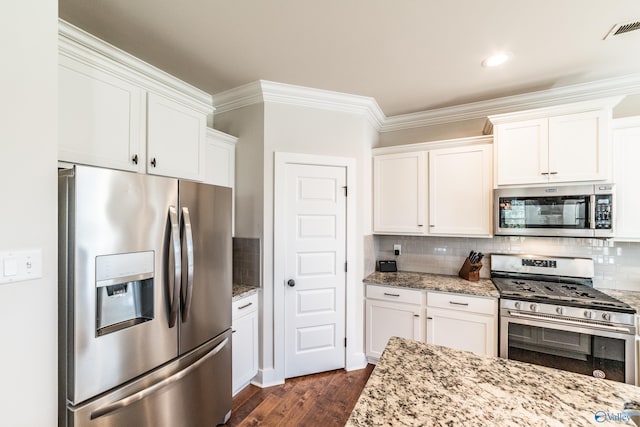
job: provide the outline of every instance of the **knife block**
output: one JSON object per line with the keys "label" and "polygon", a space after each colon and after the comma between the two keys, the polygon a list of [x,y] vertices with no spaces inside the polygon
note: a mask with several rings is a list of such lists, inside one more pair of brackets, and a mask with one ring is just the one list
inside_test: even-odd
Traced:
{"label": "knife block", "polygon": [[470,262],[469,258],[466,258],[462,267],[459,272],[459,277],[469,281],[478,281],[480,277],[479,276],[480,270],[482,267],[482,262],[474,263]]}

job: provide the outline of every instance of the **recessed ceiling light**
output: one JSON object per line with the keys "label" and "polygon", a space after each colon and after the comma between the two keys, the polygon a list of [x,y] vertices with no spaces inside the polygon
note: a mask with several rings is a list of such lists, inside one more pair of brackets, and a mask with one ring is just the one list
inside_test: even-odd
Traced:
{"label": "recessed ceiling light", "polygon": [[500,52],[489,57],[482,61],[482,66],[487,67],[494,67],[502,64],[509,60],[511,56],[511,54],[504,52]]}

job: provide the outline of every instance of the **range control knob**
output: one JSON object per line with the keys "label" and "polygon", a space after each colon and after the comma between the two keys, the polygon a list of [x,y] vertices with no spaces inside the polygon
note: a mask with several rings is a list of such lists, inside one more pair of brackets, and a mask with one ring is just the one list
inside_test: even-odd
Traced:
{"label": "range control knob", "polygon": [[521,307],[521,303],[519,302],[515,302],[515,307],[516,309],[520,309]]}
{"label": "range control knob", "polygon": [[606,321],[610,321],[611,319],[611,314],[606,312],[604,313],[602,313],[602,319]]}
{"label": "range control knob", "polygon": [[565,309],[564,311],[564,307],[557,306],[555,310],[557,314],[562,315],[564,315]]}
{"label": "range control knob", "polygon": [[584,314],[584,317],[590,319],[592,316],[592,312],[588,310],[585,310],[583,314]]}
{"label": "range control knob", "polygon": [[538,310],[537,304],[533,303],[529,306],[530,311],[535,312]]}

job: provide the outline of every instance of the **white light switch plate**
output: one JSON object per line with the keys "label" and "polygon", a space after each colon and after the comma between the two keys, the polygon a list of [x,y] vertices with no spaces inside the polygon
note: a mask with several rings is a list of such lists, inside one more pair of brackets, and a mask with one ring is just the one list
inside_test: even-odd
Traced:
{"label": "white light switch plate", "polygon": [[0,252],[0,284],[4,284],[35,279],[42,277],[42,249],[35,249],[33,250],[28,250],[4,252]]}

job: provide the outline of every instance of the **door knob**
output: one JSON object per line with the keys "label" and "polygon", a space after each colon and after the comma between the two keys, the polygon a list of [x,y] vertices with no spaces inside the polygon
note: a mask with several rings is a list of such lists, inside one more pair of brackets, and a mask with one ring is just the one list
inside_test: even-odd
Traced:
{"label": "door knob", "polygon": [[293,279],[289,279],[287,283],[289,285],[287,286],[294,287],[295,285],[295,281]]}

